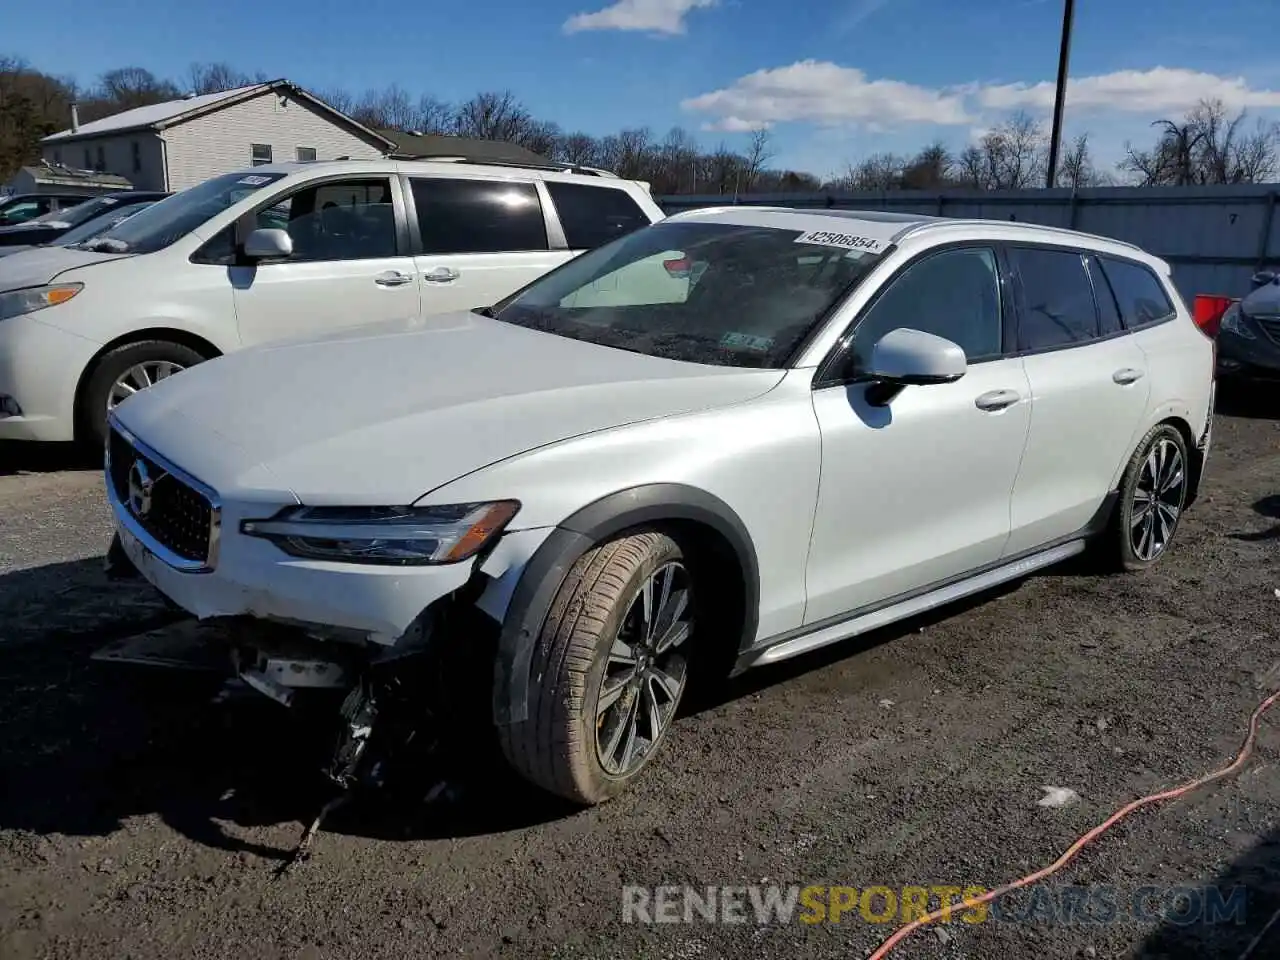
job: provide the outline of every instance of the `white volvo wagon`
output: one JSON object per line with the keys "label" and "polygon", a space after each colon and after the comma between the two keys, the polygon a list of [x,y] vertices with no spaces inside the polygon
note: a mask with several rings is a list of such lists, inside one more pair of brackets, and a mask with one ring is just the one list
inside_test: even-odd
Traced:
{"label": "white volvo wagon", "polygon": [[[1122,242],[1028,224],[738,206],[679,214],[582,255],[490,308],[238,352],[203,364],[114,408],[106,475],[119,538],[112,555],[198,618],[224,618],[251,648],[235,668],[260,689],[287,702],[296,686],[334,684],[346,690],[353,731],[367,731],[378,706],[377,668],[410,652],[488,648],[483,699],[510,764],[539,786],[585,804],[616,796],[654,759],[699,663],[729,665],[730,672],[779,661],[1029,574],[1092,548],[1119,569],[1140,570],[1161,560],[1198,488],[1209,444],[1214,391],[1214,347],[1192,321],[1164,262]],[[288,654],[266,637],[289,635]]]}

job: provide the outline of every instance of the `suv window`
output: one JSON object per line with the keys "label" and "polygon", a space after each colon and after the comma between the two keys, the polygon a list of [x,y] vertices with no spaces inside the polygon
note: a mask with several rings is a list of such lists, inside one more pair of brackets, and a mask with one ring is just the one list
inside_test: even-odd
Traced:
{"label": "suv window", "polygon": [[1081,255],[1075,251],[1037,248],[1013,247],[1009,249],[1010,264],[1021,282],[1023,305],[1018,342],[1019,350],[1037,350],[1088,342],[1097,338],[1099,331],[1098,315],[1091,284]]}
{"label": "suv window", "polygon": [[412,178],[411,184],[424,254],[496,253],[547,250],[548,244],[544,216],[536,187],[530,183],[440,178]]}
{"label": "suv window", "polygon": [[570,249],[591,249],[632,231],[649,225],[650,221],[643,211],[625,191],[616,188],[547,181],[546,185],[558,214]]}
{"label": "suv window", "polygon": [[1122,332],[1123,326],[1113,290],[1096,256],[1085,256],[1085,262],[1092,284],[1099,317],[1100,333],[1103,337]]}
{"label": "suv window", "polygon": [[1149,268],[1139,264],[1103,257],[1102,267],[1112,287],[1125,327],[1131,328],[1167,319],[1174,315],[1176,311],[1163,286]]}
{"label": "suv window", "polygon": [[50,211],[52,202],[44,198],[39,198],[17,202],[6,207],[0,215],[0,225],[14,225],[25,222]]}
{"label": "suv window", "polygon": [[992,359],[1002,354],[1002,314],[998,267],[994,251],[987,248],[961,248],[933,254],[911,265],[882,291],[856,326],[853,348],[855,371],[866,369],[875,343],[892,330],[905,327],[916,329],[943,337],[959,345],[970,363]]}

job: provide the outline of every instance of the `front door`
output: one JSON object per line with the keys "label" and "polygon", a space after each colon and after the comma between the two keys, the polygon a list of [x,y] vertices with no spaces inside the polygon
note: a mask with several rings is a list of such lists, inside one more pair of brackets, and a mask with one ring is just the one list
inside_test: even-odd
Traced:
{"label": "front door", "polygon": [[865,382],[816,389],[813,397],[822,439],[821,479],[808,564],[806,624],[814,624],[969,572],[999,559],[1009,534],[1011,493],[1026,440],[1031,411],[1028,386],[1021,359],[1004,356],[1005,300],[995,252],[983,246],[953,248],[924,256],[891,281],[858,323],[853,344],[855,370],[866,370],[873,343],[894,328],[910,327],[945,337],[964,348],[969,365],[965,375],[951,384],[907,387],[883,407],[869,405]]}
{"label": "front door", "polygon": [[421,280],[423,313],[427,315],[490,306],[573,257],[569,250],[551,250],[540,195],[534,182],[461,177],[410,177],[410,182],[421,248],[414,261]]}
{"label": "front door", "polygon": [[308,184],[257,215],[258,227],[286,229],[293,242],[293,254],[287,259],[229,268],[239,329],[244,346],[311,335],[388,320],[415,319],[419,314],[419,286],[412,256],[397,229],[392,179],[383,176],[347,178]]}

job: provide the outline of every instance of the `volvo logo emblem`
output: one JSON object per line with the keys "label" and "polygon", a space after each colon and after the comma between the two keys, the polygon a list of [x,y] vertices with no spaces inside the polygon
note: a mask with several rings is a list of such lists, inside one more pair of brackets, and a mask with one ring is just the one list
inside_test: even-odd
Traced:
{"label": "volvo logo emblem", "polygon": [[135,459],[128,476],[128,497],[129,505],[133,513],[140,518],[147,516],[152,506],[152,491],[157,478],[151,476],[146,464],[142,459]]}

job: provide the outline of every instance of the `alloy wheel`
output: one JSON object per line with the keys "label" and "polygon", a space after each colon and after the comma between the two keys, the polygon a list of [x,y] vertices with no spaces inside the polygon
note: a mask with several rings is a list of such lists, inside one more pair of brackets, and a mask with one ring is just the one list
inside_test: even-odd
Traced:
{"label": "alloy wheel", "polygon": [[1130,522],[1130,541],[1134,554],[1143,562],[1153,560],[1166,550],[1179,520],[1186,495],[1186,473],[1183,455],[1178,445],[1166,436],[1156,441],[1143,464],[1135,485]]}
{"label": "alloy wheel", "polygon": [[159,382],[185,369],[181,364],[166,360],[146,360],[128,367],[116,380],[108,393],[107,407],[108,411],[128,397]]}
{"label": "alloy wheel", "polygon": [[603,770],[612,777],[624,777],[639,769],[672,721],[687,679],[688,661],[682,649],[693,630],[690,577],[684,565],[674,561],[665,564],[649,575],[628,607],[610,649],[597,698],[596,733],[597,756]]}

